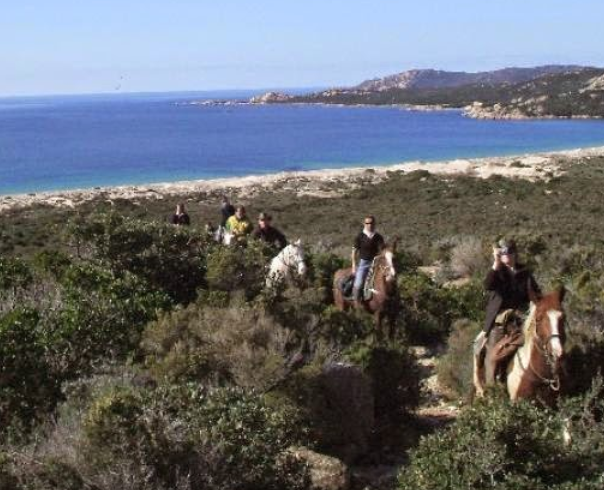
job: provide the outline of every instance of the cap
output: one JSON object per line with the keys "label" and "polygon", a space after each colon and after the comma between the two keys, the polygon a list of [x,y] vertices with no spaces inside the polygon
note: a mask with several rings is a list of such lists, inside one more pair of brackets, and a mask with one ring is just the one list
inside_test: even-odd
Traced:
{"label": "cap", "polygon": [[509,239],[503,238],[499,240],[497,245],[501,252],[501,253],[506,254],[510,254],[515,253],[517,252],[517,248],[516,243],[513,239]]}
{"label": "cap", "polygon": [[272,219],[272,216],[269,214],[265,212],[261,212],[259,215],[258,219],[260,220],[264,220],[269,221]]}

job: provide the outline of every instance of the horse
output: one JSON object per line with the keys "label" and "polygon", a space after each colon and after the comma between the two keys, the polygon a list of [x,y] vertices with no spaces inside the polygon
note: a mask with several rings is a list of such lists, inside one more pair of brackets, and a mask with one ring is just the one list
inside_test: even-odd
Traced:
{"label": "horse", "polygon": [[[389,336],[393,335],[394,323],[397,311],[396,294],[396,270],[393,263],[393,258],[396,247],[396,239],[392,244],[385,247],[375,258],[372,265],[373,271],[373,286],[371,290],[371,299],[361,301],[362,308],[374,316],[376,333],[380,339],[382,335],[382,324],[385,317],[389,319]],[[354,301],[344,296],[340,286],[343,280],[351,276],[352,268],[344,268],[335,272],[333,284],[334,305],[343,312],[354,305]]]}
{"label": "horse", "polygon": [[[529,291],[531,302],[529,313],[523,325],[524,343],[507,363],[506,369],[507,375],[506,386],[509,397],[513,401],[524,399],[537,399],[549,405],[553,404],[559,393],[564,380],[562,360],[564,355],[564,346],[566,338],[565,329],[565,316],[562,306],[565,290],[562,288],[540,298],[533,292]],[[477,396],[482,396],[484,392],[484,369],[479,366],[478,355],[474,356],[474,385]]]}
{"label": "horse", "polygon": [[304,258],[304,253],[301,240],[299,239],[281,250],[279,254],[272,259],[269,265],[269,269],[266,280],[266,289],[274,289],[283,283],[284,281],[293,279],[296,273],[298,277],[305,277],[307,268]]}

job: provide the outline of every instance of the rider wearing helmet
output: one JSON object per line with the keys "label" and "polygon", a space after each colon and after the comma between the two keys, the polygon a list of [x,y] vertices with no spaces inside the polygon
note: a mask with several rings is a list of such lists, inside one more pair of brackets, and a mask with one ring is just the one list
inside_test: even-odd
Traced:
{"label": "rider wearing helmet", "polygon": [[486,316],[483,331],[486,337],[485,379],[487,384],[495,384],[497,361],[494,357],[494,347],[505,335],[520,326],[530,303],[530,291],[540,296],[541,291],[530,270],[518,262],[517,246],[513,239],[501,239],[493,248],[493,264],[484,281],[484,287],[489,296],[486,312]]}
{"label": "rider wearing helmet", "polygon": [[353,288],[353,298],[358,307],[360,305],[364,284],[374,259],[382,250],[385,245],[382,235],[375,231],[376,225],[376,221],[374,216],[369,215],[365,217],[363,230],[357,236],[353,245],[352,258],[352,272],[355,276]]}

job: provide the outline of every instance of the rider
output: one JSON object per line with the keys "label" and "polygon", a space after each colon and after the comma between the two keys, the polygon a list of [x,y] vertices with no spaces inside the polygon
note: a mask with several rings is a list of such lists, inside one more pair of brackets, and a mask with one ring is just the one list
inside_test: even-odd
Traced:
{"label": "rider", "polygon": [[355,276],[353,288],[353,298],[357,306],[361,305],[363,287],[371,266],[374,259],[381,251],[385,245],[382,235],[375,231],[376,225],[376,221],[374,216],[369,215],[365,217],[363,230],[357,236],[354,243],[352,253],[352,272]]}
{"label": "rider", "polygon": [[183,225],[190,225],[190,218],[185,209],[185,205],[182,203],[177,203],[176,210],[171,219],[171,223],[178,226]]}
{"label": "rider", "polygon": [[486,337],[485,379],[487,384],[494,384],[496,375],[497,361],[494,357],[494,346],[511,330],[519,327],[530,303],[529,294],[531,290],[539,296],[541,291],[530,270],[519,263],[516,243],[510,239],[501,239],[493,248],[493,254],[494,262],[484,281],[484,288],[489,294],[485,323],[483,330]]}
{"label": "rider", "polygon": [[235,214],[235,208],[230,202],[228,196],[224,195],[222,197],[221,209],[220,207],[221,213],[221,218],[220,227],[224,228],[228,219]]}
{"label": "rider", "polygon": [[252,237],[261,240],[280,251],[287,246],[287,241],[285,235],[276,228],[272,226],[272,216],[267,213],[263,212],[259,214],[258,222],[258,226],[252,233]]}
{"label": "rider", "polygon": [[245,207],[239,204],[235,209],[235,214],[229,217],[225,224],[225,228],[228,233],[232,234],[237,244],[238,243],[245,243],[247,236],[252,232],[252,225],[250,221],[247,217]]}

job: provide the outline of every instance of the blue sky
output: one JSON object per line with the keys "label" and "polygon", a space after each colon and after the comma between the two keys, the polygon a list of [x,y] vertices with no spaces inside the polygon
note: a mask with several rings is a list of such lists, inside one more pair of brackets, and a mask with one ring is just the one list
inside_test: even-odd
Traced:
{"label": "blue sky", "polygon": [[604,36],[600,25],[604,16],[603,0],[361,0],[222,0],[210,2],[206,0],[26,0],[20,2],[4,0],[0,15],[0,95],[231,89],[279,87],[311,87],[355,84],[367,78],[418,68],[435,68],[474,71],[510,66],[527,66],[550,63],[574,63],[604,66]]}

